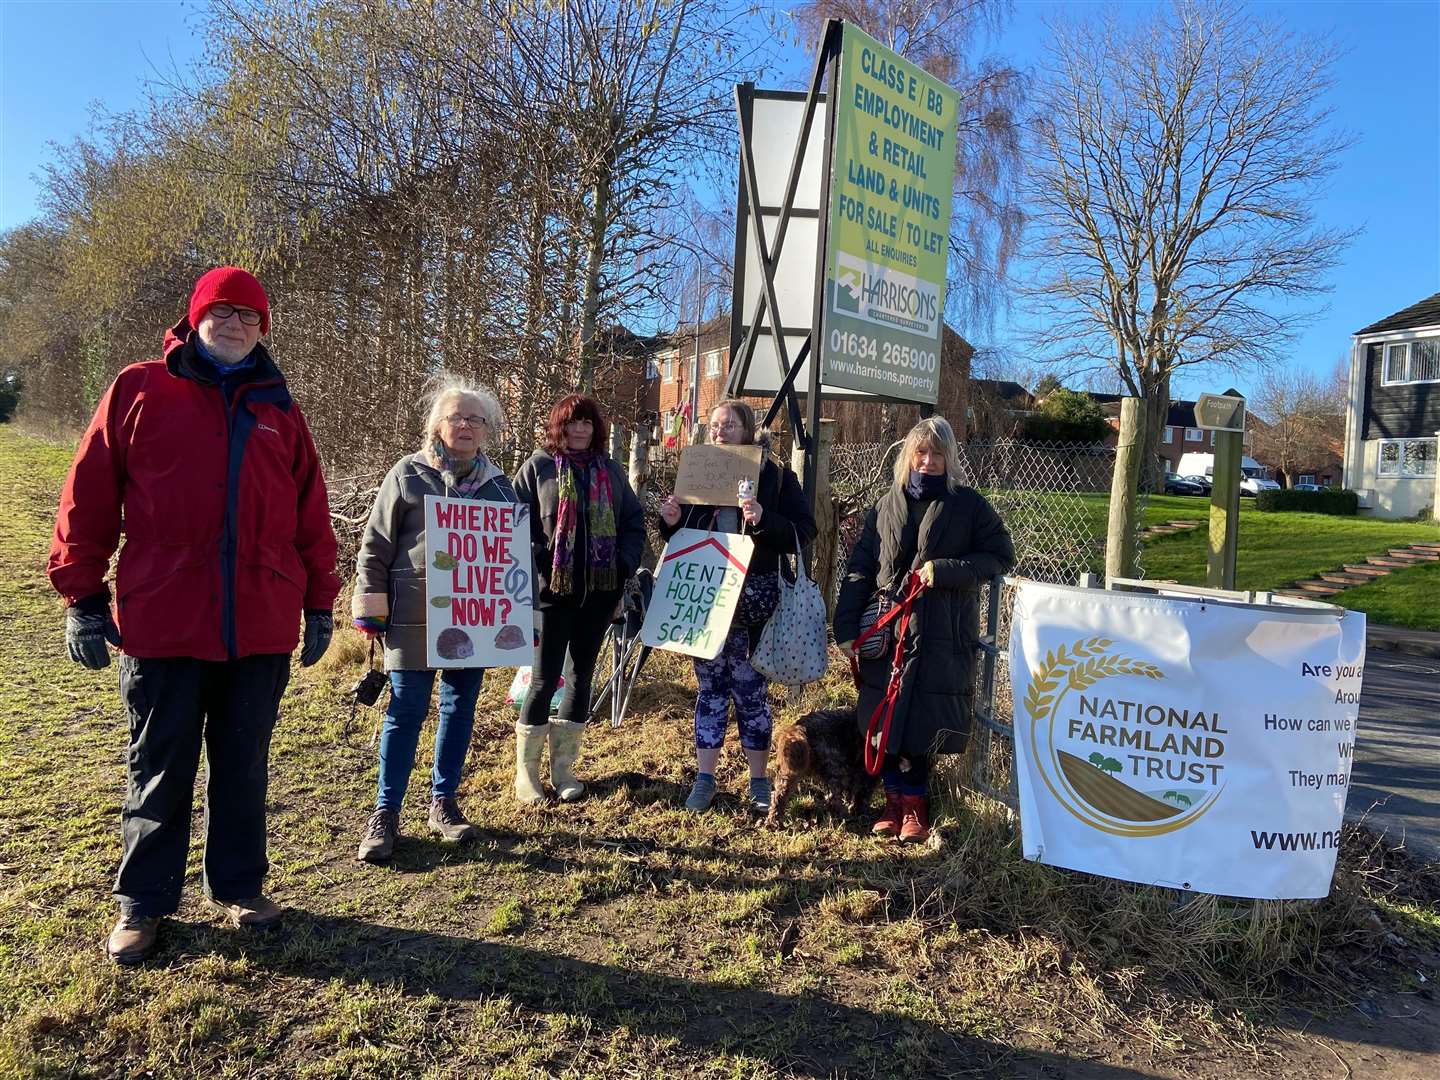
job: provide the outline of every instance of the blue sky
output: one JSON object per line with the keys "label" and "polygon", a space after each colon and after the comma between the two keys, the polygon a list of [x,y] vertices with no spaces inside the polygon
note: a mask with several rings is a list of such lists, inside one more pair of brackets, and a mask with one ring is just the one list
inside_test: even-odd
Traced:
{"label": "blue sky", "polygon": [[[1301,33],[1330,33],[1345,50],[1331,98],[1337,125],[1356,135],[1317,211],[1323,222],[1365,229],[1332,274],[1327,313],[1305,330],[1284,362],[1325,374],[1348,348],[1348,336],[1356,329],[1440,289],[1440,2],[1284,2],[1252,3],[1252,9]],[[106,2],[0,0],[0,230],[22,223],[38,213],[37,188],[31,179],[49,157],[49,142],[64,143],[89,129],[92,103],[116,112],[141,105],[145,80],[198,59],[203,48],[201,4],[176,0],[113,0]],[[1080,13],[1099,5],[1045,2],[1016,3],[1013,19],[985,48],[1024,69],[1037,63],[1043,53],[1045,17],[1059,10]],[[1021,319],[1001,320],[992,333],[968,331],[976,342],[1007,345]],[[1175,392],[1221,389],[1232,379],[1220,373],[1186,381]],[[797,50],[787,70],[808,69],[808,59]]]}

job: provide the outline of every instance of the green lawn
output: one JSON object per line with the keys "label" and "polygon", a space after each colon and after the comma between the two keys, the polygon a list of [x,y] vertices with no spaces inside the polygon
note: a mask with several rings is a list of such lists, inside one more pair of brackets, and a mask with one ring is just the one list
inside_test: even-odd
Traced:
{"label": "green lawn", "polygon": [[1366,612],[1369,623],[1440,631],[1440,563],[1427,563],[1415,567],[1397,570],[1373,583],[1348,589],[1331,600],[1348,609]]}

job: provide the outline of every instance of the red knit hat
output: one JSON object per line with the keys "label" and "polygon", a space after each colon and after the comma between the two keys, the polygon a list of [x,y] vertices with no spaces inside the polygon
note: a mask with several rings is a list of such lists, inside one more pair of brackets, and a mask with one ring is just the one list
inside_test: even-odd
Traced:
{"label": "red knit hat", "polygon": [[261,283],[249,271],[233,266],[223,266],[211,270],[200,277],[196,283],[189,302],[188,319],[191,326],[195,328],[211,306],[218,303],[226,303],[253,309],[261,313],[261,334],[268,334],[270,322],[268,297]]}

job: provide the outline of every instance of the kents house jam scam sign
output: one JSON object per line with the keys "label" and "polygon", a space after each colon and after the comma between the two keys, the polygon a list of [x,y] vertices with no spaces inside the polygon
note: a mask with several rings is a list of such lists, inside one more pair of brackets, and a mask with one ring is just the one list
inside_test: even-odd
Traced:
{"label": "kents house jam scam sign", "polygon": [[427,632],[427,664],[433,668],[512,667],[529,663],[533,655],[532,575],[528,506],[506,502],[425,496]]}
{"label": "kents house jam scam sign", "polygon": [[1330,890],[1347,795],[1365,654],[1364,615],[1284,606],[1247,606],[1023,582],[1017,590],[1009,649],[1024,855],[1028,859],[1131,881],[1228,896],[1273,899],[1324,897]]}
{"label": "kents house jam scam sign", "polygon": [[847,23],[844,28],[835,109],[824,305],[823,382],[890,397],[932,403],[937,401],[958,108],[956,91]]}

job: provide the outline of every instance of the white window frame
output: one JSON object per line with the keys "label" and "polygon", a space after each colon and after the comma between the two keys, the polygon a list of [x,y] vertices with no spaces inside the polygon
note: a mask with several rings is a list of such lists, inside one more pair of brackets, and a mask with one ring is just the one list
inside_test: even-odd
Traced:
{"label": "white window frame", "polygon": [[1170,426],[1166,426],[1163,435],[1163,444],[1173,444],[1174,438],[1173,439],[1174,428]]}
{"label": "white window frame", "polygon": [[663,370],[663,381],[667,383],[674,382],[675,371],[674,369],[675,353],[671,352],[664,355]]}
{"label": "white window frame", "polygon": [[688,361],[688,382],[693,383],[697,381],[697,374],[698,356],[692,353]]}
{"label": "white window frame", "polygon": [[[1422,337],[1409,340],[1383,343],[1381,370],[1381,386],[1413,385],[1440,383],[1440,339],[1433,337]],[[1412,378],[1412,368],[1418,365],[1421,358],[1416,356],[1414,346],[1422,342],[1431,342],[1433,350],[1430,357],[1435,369],[1435,375],[1431,378]],[[1398,358],[1399,373],[1394,372],[1392,368],[1392,355]]]}
{"label": "white window frame", "polygon": [[1301,474],[1295,483],[1302,484],[1307,484],[1311,485],[1315,484],[1315,478],[1313,474]]}
{"label": "white window frame", "polygon": [[657,360],[654,356],[647,357],[646,368],[646,377],[647,381],[653,380],[659,378],[659,366]]}
{"label": "white window frame", "polygon": [[1204,442],[1204,429],[1192,427],[1187,427],[1185,433],[1185,440],[1193,442]]}
{"label": "white window frame", "polygon": [[[1429,444],[1434,450],[1437,441],[1435,437],[1407,439],[1381,439],[1377,448],[1376,473],[1377,478],[1394,479],[1434,479],[1437,454],[1432,452],[1429,461],[1429,471],[1408,471],[1408,459],[1407,448],[1408,444]],[[1387,469],[1385,459],[1386,448],[1393,445],[1397,448],[1397,456],[1393,467]]]}
{"label": "white window frame", "polygon": [[721,350],[717,349],[709,350],[705,355],[705,363],[704,372],[706,378],[711,378],[718,377],[721,372],[720,354]]}

